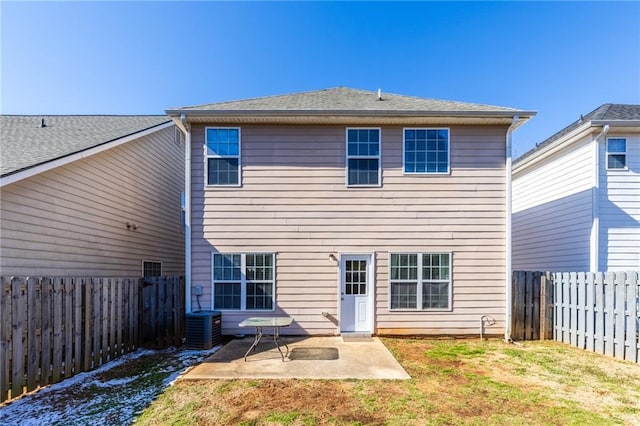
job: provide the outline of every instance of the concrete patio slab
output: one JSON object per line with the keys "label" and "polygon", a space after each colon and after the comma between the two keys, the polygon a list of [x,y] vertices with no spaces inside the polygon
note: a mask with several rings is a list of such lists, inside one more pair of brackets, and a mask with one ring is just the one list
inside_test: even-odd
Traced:
{"label": "concrete patio slab", "polygon": [[289,355],[283,361],[272,340],[265,335],[256,350],[250,354],[245,362],[244,355],[253,342],[253,337],[232,340],[201,364],[188,371],[180,380],[215,379],[274,379],[287,378],[310,379],[410,379],[410,377],[379,339],[375,337],[358,341],[343,341],[341,336],[319,337],[281,337],[281,341],[289,346]]}

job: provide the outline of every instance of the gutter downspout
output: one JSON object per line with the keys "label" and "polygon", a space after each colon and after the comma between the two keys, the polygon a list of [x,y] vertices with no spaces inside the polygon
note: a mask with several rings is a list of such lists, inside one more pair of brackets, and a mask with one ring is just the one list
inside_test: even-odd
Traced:
{"label": "gutter downspout", "polygon": [[511,124],[507,130],[506,137],[506,229],[506,257],[505,261],[506,267],[505,280],[506,306],[505,329],[505,334],[504,338],[507,343],[511,341],[512,301],[512,217],[512,135],[519,120],[519,116],[515,115]]}
{"label": "gutter downspout", "polygon": [[597,272],[599,269],[599,200],[600,158],[599,139],[607,134],[609,130],[609,125],[607,124],[603,126],[601,133],[594,138],[592,144],[592,152],[594,168],[592,186],[592,225],[590,239],[590,272]]}
{"label": "gutter downspout", "polygon": [[192,312],[191,303],[192,305],[191,284],[191,222],[191,128],[184,113],[180,115],[180,119],[185,135],[185,185],[184,189],[185,193],[185,310],[187,314]]}

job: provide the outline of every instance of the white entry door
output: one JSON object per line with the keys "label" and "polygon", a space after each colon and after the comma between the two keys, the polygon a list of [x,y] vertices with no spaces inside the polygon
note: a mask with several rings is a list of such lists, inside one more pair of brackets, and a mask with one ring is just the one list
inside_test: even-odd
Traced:
{"label": "white entry door", "polygon": [[341,293],[340,328],[341,332],[373,332],[373,276],[372,259],[371,255],[342,255],[341,260]]}

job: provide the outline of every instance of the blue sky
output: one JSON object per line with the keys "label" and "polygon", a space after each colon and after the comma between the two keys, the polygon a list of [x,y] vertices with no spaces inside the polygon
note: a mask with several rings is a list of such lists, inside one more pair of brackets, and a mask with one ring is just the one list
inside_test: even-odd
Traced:
{"label": "blue sky", "polygon": [[532,146],[605,102],[640,104],[640,2],[277,2],[1,2],[1,112],[7,114],[161,114],[166,108],[343,86],[423,97],[491,104],[538,111],[538,115],[514,134],[514,156],[522,154]]}

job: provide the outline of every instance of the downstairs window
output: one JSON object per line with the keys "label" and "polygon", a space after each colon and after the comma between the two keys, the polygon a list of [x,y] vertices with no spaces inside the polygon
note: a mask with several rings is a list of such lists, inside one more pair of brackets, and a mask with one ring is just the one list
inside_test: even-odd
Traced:
{"label": "downstairs window", "polygon": [[452,285],[451,280],[451,253],[391,253],[390,258],[390,310],[451,310]]}
{"label": "downstairs window", "polygon": [[238,310],[242,311],[255,310],[273,310],[275,306],[275,275],[274,271],[275,255],[270,253],[224,254],[214,253],[212,257],[212,266],[213,288],[214,310]]}

